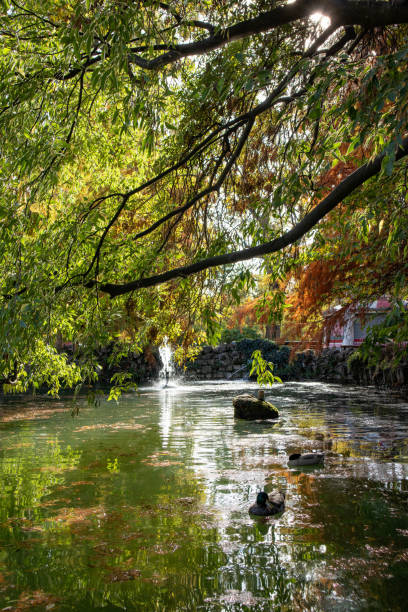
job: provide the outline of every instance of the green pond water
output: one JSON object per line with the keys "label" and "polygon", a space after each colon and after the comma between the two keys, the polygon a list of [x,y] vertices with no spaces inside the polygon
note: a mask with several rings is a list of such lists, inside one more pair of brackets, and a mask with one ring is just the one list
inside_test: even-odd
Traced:
{"label": "green pond water", "polygon": [[[243,383],[208,383],[164,389],[142,389],[139,395],[123,397],[118,405],[108,402],[89,408],[84,400],[78,416],[70,416],[70,400],[4,399],[0,405],[0,610],[147,610],[151,611],[326,610],[408,610],[408,404],[385,392],[315,383],[293,383],[276,386],[267,394],[281,411],[278,422],[234,421],[231,397],[254,387]],[[253,520],[247,513],[259,490],[264,488],[267,492],[277,488],[286,491],[286,509],[281,515]],[[286,455],[297,450],[325,450],[326,459],[323,467],[288,469]]]}

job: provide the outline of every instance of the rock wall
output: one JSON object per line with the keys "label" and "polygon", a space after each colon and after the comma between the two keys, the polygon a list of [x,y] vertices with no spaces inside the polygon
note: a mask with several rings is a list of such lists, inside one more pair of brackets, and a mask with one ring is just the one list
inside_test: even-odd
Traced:
{"label": "rock wall", "polygon": [[243,340],[220,345],[216,347],[204,346],[196,358],[186,363],[184,373],[185,377],[191,380],[199,380],[236,379],[248,377],[251,366],[251,355],[256,350],[261,350],[263,357],[275,364],[274,373],[284,380],[301,381],[310,380],[359,385],[375,385],[379,387],[395,388],[406,393],[408,389],[408,354],[406,361],[395,368],[381,369],[369,368],[358,358],[348,361],[356,349],[352,348],[335,348],[325,349],[319,353],[309,350],[297,353],[294,359],[290,359],[290,349],[286,346],[280,346],[266,340]]}
{"label": "rock wall", "polygon": [[389,367],[384,369],[373,367],[369,367],[359,358],[350,359],[356,349],[352,348],[336,348],[332,349],[325,349],[320,353],[316,355],[311,351],[297,354],[296,359],[302,372],[317,380],[347,384],[364,385],[374,385],[380,387],[395,388],[405,392],[408,390],[408,359],[393,368]]}
{"label": "rock wall", "polygon": [[162,366],[159,354],[157,349],[146,348],[142,353],[136,353],[130,352],[120,360],[119,364],[112,366],[109,365],[109,357],[111,352],[110,348],[101,349],[98,361],[103,368],[99,376],[99,383],[103,386],[109,385],[112,376],[117,372],[130,372],[133,376],[133,380],[138,384],[149,382],[157,379]]}
{"label": "rock wall", "polygon": [[185,365],[184,375],[188,378],[194,380],[210,379],[214,380],[221,379],[238,379],[248,376],[251,366],[251,355],[256,350],[261,350],[263,357],[275,364],[275,373],[279,376],[283,373],[287,373],[289,365],[290,348],[283,346],[281,347],[272,342],[265,340],[242,340],[237,342],[236,341],[226,344],[221,344],[215,347],[208,346],[204,346],[199,354],[194,360],[188,361]]}
{"label": "rock wall", "polygon": [[247,361],[245,355],[239,349],[236,342],[232,342],[229,344],[222,344],[216,347],[204,346],[198,356],[194,360],[187,362],[186,367],[185,374],[188,378],[200,380],[203,379],[217,379],[240,378],[247,373]]}
{"label": "rock wall", "polygon": [[[116,373],[121,372],[128,372],[132,374],[134,383],[139,384],[149,382],[158,378],[162,364],[160,358],[158,349],[150,347],[146,347],[141,354],[129,351],[126,355],[122,356],[119,362],[111,366],[112,354],[114,350],[114,344],[105,347],[101,347],[95,356],[96,362],[100,367],[97,385],[103,387],[109,387],[112,376]],[[69,360],[81,360],[81,355],[75,355],[72,346],[66,346],[61,350],[68,355]]]}

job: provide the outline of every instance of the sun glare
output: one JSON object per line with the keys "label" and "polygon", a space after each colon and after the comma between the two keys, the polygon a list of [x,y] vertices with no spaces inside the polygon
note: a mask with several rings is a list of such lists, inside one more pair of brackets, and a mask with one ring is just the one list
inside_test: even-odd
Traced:
{"label": "sun glare", "polygon": [[[321,26],[323,30],[327,28],[331,23],[331,21],[329,17],[325,16],[320,12],[315,12],[317,13],[313,13],[310,17],[315,23],[320,23]],[[297,0],[288,0],[288,4],[294,3]]]}
{"label": "sun glare", "polygon": [[323,30],[325,30],[330,25],[331,21],[329,17],[325,16],[320,12],[316,12],[311,15],[311,20],[315,22],[320,24]]}

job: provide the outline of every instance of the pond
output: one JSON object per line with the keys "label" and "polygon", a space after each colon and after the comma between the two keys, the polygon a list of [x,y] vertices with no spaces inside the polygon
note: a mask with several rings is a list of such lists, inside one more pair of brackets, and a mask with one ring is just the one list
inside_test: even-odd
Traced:
{"label": "pond", "polygon": [[[182,611],[405,610],[408,593],[408,405],[388,392],[316,383],[285,383],[266,393],[281,412],[278,422],[234,421],[231,397],[254,388],[249,382],[206,383],[162,389],[151,388],[121,399],[118,405],[108,401],[91,407],[83,400],[78,416],[71,416],[71,400],[23,399],[5,398],[0,405],[0,610],[117,610]],[[259,490],[263,490],[282,489],[286,494],[286,509],[281,515],[253,520],[247,513]],[[297,450],[325,450],[324,466],[288,469],[286,455]]]}

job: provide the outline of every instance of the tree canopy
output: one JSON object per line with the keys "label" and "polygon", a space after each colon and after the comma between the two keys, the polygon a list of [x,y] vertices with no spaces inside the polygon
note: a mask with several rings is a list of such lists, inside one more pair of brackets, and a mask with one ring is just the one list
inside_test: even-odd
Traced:
{"label": "tree canopy", "polygon": [[[45,382],[53,387],[95,377],[94,349],[113,340],[139,346],[169,336],[185,348],[216,330],[220,311],[253,283],[253,272],[263,270],[271,276],[271,288],[286,283],[301,290],[296,303],[304,313],[302,301],[315,284],[310,317],[339,296],[349,302],[370,299],[374,292],[389,292],[404,298],[407,277],[406,158],[408,151],[407,111],[408,3],[401,1],[348,0],[284,1],[175,0],[171,2],[106,0],[1,0],[0,99],[1,158],[0,359],[2,379],[20,389]],[[71,365],[54,350],[56,334],[81,346],[83,364]]]}

